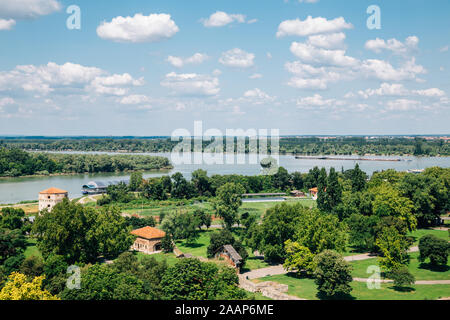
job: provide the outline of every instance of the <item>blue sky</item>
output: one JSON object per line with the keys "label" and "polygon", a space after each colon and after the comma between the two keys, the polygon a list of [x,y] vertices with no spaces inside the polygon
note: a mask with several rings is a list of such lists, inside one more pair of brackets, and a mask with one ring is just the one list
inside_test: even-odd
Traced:
{"label": "blue sky", "polygon": [[[49,135],[169,135],[177,128],[193,129],[193,120],[202,120],[204,128],[280,129],[281,134],[449,134],[450,112],[450,58],[450,3],[446,0],[424,1],[317,0],[314,4],[295,0],[240,0],[176,0],[128,1],[106,0],[83,1],[33,0],[0,0],[0,134]],[[70,30],[66,27],[67,7],[77,5],[81,11],[81,30]],[[381,9],[381,30],[367,29],[367,7],[376,4]]]}

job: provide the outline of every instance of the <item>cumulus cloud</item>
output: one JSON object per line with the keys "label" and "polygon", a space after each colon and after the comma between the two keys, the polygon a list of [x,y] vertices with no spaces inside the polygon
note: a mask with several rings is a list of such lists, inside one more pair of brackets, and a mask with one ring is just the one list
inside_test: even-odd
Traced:
{"label": "cumulus cloud", "polygon": [[253,66],[254,64],[254,60],[255,56],[253,53],[249,53],[242,50],[238,48],[235,48],[228,51],[224,52],[219,60],[220,63],[226,66],[242,68],[248,68]]}
{"label": "cumulus cloud", "polygon": [[200,53],[196,53],[192,56],[187,58],[185,58],[174,56],[169,56],[167,59],[168,62],[175,67],[180,68],[186,65],[187,64],[200,64],[202,63],[209,58],[208,55]]}
{"label": "cumulus cloud", "polygon": [[207,75],[193,73],[187,74],[179,74],[172,72],[167,74],[161,83],[162,86],[171,89],[174,93],[178,94],[187,95],[193,95],[212,96],[218,94],[220,91],[218,78]]}
{"label": "cumulus cloud", "polygon": [[340,32],[341,33],[324,34],[309,36],[308,39],[308,43],[312,45],[319,48],[330,49],[342,48],[346,45],[344,45],[344,40],[346,39],[346,35],[344,33]]}
{"label": "cumulus cloud", "polygon": [[334,99],[326,99],[321,96],[322,95],[316,94],[315,95],[298,99],[296,103],[298,107],[303,109],[320,108],[320,109],[328,107],[338,106],[342,106],[344,102]]}
{"label": "cumulus cloud", "polygon": [[140,104],[149,102],[151,100],[145,95],[128,95],[130,96],[123,97],[120,101],[121,104],[130,105]]}
{"label": "cumulus cloud", "polygon": [[380,53],[384,50],[391,51],[396,54],[404,54],[416,49],[419,42],[419,38],[415,36],[410,36],[403,42],[400,41],[394,38],[386,41],[383,39],[377,38],[374,40],[370,40],[366,42],[365,47],[367,49],[375,52]]}
{"label": "cumulus cloud", "polygon": [[2,0],[0,3],[0,18],[13,19],[27,19],[36,18],[40,16],[47,15],[60,10],[61,9],[61,5],[58,1],[54,0]]}
{"label": "cumulus cloud", "polygon": [[329,50],[316,47],[310,44],[306,43],[292,42],[290,49],[292,53],[303,61],[308,63],[317,64],[337,66],[344,67],[349,67],[357,65],[358,60],[352,57],[346,56],[345,50]]}
{"label": "cumulus cloud", "polygon": [[128,91],[122,87],[141,85],[143,80],[137,80],[127,73],[120,75],[116,74],[110,75],[105,71],[96,67],[89,67],[69,62],[59,65],[50,61],[47,65],[33,66],[35,65],[22,65],[16,66],[13,70],[0,72],[0,91],[18,91],[42,94],[46,95],[57,90],[63,90],[72,89],[72,91],[93,92],[101,94],[123,95]]}
{"label": "cumulus cloud", "polygon": [[249,79],[259,79],[263,77],[262,74],[256,73],[251,75],[250,74]]}
{"label": "cumulus cloud", "polygon": [[309,16],[304,20],[297,19],[293,20],[286,20],[280,23],[277,33],[277,37],[294,36],[307,36],[324,33],[335,33],[345,29],[350,29],[354,27],[351,23],[347,23],[343,17],[336,18],[332,20],[328,20],[322,17],[313,18]]}
{"label": "cumulus cloud", "polygon": [[327,89],[329,83],[336,82],[346,76],[344,72],[342,72],[337,68],[315,67],[308,64],[304,64],[299,61],[293,62],[287,62],[285,65],[285,69],[290,73],[294,75],[287,84],[290,86],[301,89],[318,89],[322,90]]}
{"label": "cumulus cloud", "polygon": [[117,42],[129,42],[133,43],[148,42],[155,42],[170,38],[174,36],[179,31],[178,27],[169,14],[152,14],[145,16],[139,13],[132,17],[125,17],[119,16],[112,19],[111,22],[103,22],[97,29],[97,33],[100,38]]}
{"label": "cumulus cloud", "polygon": [[252,103],[257,104],[261,104],[276,100],[274,99],[276,98],[269,95],[263,91],[258,88],[254,88],[256,89],[249,90],[244,93],[244,98],[245,98],[249,99]]}
{"label": "cumulus cloud", "polygon": [[[222,27],[229,24],[234,23],[232,22],[244,23],[246,19],[246,16],[241,14],[229,14],[225,12],[221,11],[216,11],[218,12],[213,13],[209,18],[201,20],[204,26],[207,27]],[[251,23],[255,22],[257,21],[251,21],[253,22]]]}
{"label": "cumulus cloud", "polygon": [[387,81],[417,80],[417,75],[424,74],[428,71],[422,66],[416,64],[415,58],[411,58],[411,59],[405,62],[402,66],[398,68],[394,68],[389,62],[381,60],[374,59],[370,59],[363,61],[360,68],[363,73],[368,77],[372,77],[380,80]]}
{"label": "cumulus cloud", "polygon": [[14,19],[7,19],[9,20],[4,19],[0,19],[0,30],[10,30],[15,26],[16,22]]}
{"label": "cumulus cloud", "polygon": [[386,105],[386,110],[391,111],[408,111],[416,109],[421,105],[421,102],[416,100],[404,99],[396,99],[398,100],[388,101]]}

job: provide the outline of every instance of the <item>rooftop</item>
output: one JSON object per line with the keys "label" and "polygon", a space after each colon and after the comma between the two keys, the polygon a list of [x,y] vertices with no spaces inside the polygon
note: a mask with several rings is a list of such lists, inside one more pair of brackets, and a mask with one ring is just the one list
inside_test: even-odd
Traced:
{"label": "rooftop", "polygon": [[152,239],[156,239],[163,238],[166,234],[165,232],[156,228],[151,227],[147,226],[147,227],[142,228],[131,231],[131,234],[138,236],[138,237],[151,240]]}
{"label": "rooftop", "polygon": [[63,194],[68,193],[67,191],[60,189],[52,187],[52,188],[47,189],[40,192],[40,194]]}
{"label": "rooftop", "polygon": [[233,261],[236,263],[237,262],[242,262],[242,258],[239,254],[234,248],[233,246],[229,245],[224,245],[223,247],[224,251],[228,252],[228,253]]}

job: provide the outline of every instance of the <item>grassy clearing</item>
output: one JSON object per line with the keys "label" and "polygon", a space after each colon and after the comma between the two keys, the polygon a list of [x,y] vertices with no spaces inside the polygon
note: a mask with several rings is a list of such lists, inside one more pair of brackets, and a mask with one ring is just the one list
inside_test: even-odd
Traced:
{"label": "grassy clearing", "polygon": [[37,247],[37,240],[35,239],[29,238],[27,241],[27,246],[25,251],[24,254],[26,258],[33,256],[40,257],[42,258],[42,254],[41,253]]}
{"label": "grassy clearing", "polygon": [[[418,260],[419,252],[415,252],[410,254],[411,259],[408,267],[409,271],[415,276],[416,280],[450,280],[450,267],[447,266],[439,269],[433,269],[427,264],[421,264]],[[372,265],[378,265],[378,258],[350,262],[353,267],[353,276],[361,278],[368,278],[371,274],[366,273],[367,268]]]}
{"label": "grassy clearing", "polygon": [[427,234],[432,234],[439,238],[446,240],[450,240],[449,232],[445,230],[422,229],[419,229],[409,233],[408,235],[413,237],[415,240],[413,245],[417,246],[420,239],[422,237]]}
{"label": "grassy clearing", "polygon": [[207,258],[207,247],[209,246],[210,240],[210,234],[215,231],[209,230],[211,231],[200,231],[200,235],[198,239],[197,239],[195,243],[188,243],[186,240],[182,241],[177,241],[176,244],[178,248],[179,249],[184,253],[189,253],[195,256],[197,256]]}
{"label": "grassy clearing", "polygon": [[[354,282],[351,283],[353,290],[349,299],[364,300],[435,300],[444,297],[450,296],[450,285],[417,285],[409,291],[399,291],[395,290],[392,284],[382,284],[380,289],[375,289],[371,290],[367,288],[367,284],[363,282]],[[277,275],[258,279],[258,281],[273,281],[288,285],[289,289],[288,294],[311,300],[320,300],[317,296],[317,287],[313,279],[301,278],[295,278],[294,276],[286,275]]]}
{"label": "grassy clearing", "polygon": [[145,257],[151,257],[155,259],[156,261],[160,262],[164,260],[166,260],[168,266],[172,266],[174,265],[179,261],[173,253],[160,253],[149,255],[145,254],[141,252],[135,252],[135,254],[138,258],[140,260],[144,258]]}

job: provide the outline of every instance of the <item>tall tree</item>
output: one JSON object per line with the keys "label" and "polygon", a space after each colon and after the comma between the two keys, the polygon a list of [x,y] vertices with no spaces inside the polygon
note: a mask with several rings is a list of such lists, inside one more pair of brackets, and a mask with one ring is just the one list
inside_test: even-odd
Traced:
{"label": "tall tree", "polygon": [[230,230],[235,223],[236,223],[238,210],[242,203],[242,196],[245,192],[245,189],[239,184],[231,183],[227,183],[220,187],[216,192],[216,197],[213,202],[213,206],[215,211],[217,215],[223,218],[226,227]]}

